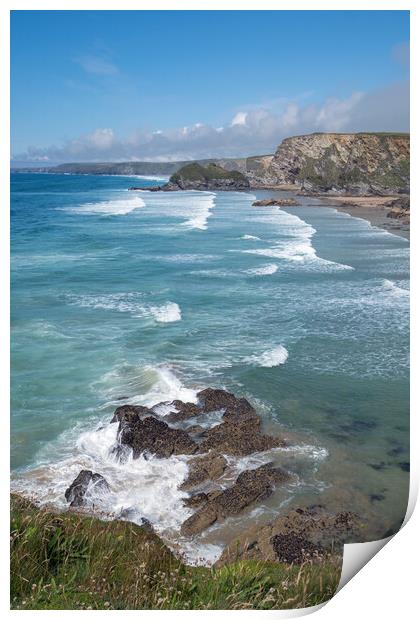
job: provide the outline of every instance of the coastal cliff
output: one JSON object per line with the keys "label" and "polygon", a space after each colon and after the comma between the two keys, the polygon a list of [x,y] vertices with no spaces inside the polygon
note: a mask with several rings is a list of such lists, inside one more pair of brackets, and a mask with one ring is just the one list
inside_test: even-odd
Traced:
{"label": "coastal cliff", "polygon": [[260,178],[262,185],[267,178],[274,179],[277,185],[291,184],[305,192],[357,195],[391,195],[409,192],[410,134],[364,133],[350,134],[328,133],[315,133],[287,138],[280,145],[265,172]]}
{"label": "coastal cliff", "polygon": [[[401,133],[315,133],[284,138],[274,154],[241,158],[226,158],[192,161],[166,162],[77,163],[62,164],[51,168],[23,169],[19,171],[82,174],[151,175],[173,176],[165,189],[246,189],[250,187],[256,189],[295,189],[305,193],[358,196],[388,196],[409,193],[410,157],[410,135]],[[224,176],[223,171],[230,173]]]}

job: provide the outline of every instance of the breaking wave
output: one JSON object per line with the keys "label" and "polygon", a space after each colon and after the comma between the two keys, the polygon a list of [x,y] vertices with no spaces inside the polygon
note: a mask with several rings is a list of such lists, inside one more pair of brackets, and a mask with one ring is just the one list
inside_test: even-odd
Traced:
{"label": "breaking wave", "polygon": [[280,345],[272,349],[265,351],[259,355],[254,355],[247,358],[246,357],[246,361],[253,363],[255,365],[263,367],[273,367],[278,366],[284,364],[287,360],[289,355],[287,349],[281,345]]}
{"label": "breaking wave", "polygon": [[159,216],[180,218],[182,221],[178,224],[187,229],[207,230],[208,224],[208,220],[215,203],[216,194],[210,192],[202,191],[164,192],[148,192],[146,191],[142,193],[147,206],[152,207],[153,211],[159,214]]}
{"label": "breaking wave", "polygon": [[354,270],[351,266],[320,258],[312,244],[312,237],[316,234],[316,229],[297,216],[293,215],[281,210],[277,210],[274,212],[268,212],[267,215],[261,215],[252,219],[268,224],[272,224],[274,230],[280,231],[281,237],[271,245],[267,247],[247,249],[241,252],[250,254],[283,260],[292,265],[296,265],[302,268],[312,270],[332,271],[339,270]]}
{"label": "breaking wave", "polygon": [[76,207],[67,207],[61,210],[77,214],[90,215],[125,215],[136,209],[142,208],[146,205],[144,201],[140,196],[135,196],[128,199],[112,200],[95,203],[86,203]]}
{"label": "breaking wave", "polygon": [[116,294],[100,295],[96,296],[92,295],[77,295],[67,294],[66,299],[71,303],[85,308],[98,309],[128,313],[137,318],[145,318],[152,317],[156,322],[167,323],[179,321],[182,319],[181,310],[177,303],[170,301],[160,305],[152,305],[146,304],[142,301],[143,295],[140,293],[118,293]]}
{"label": "breaking wave", "polygon": [[273,263],[257,268],[252,268],[245,271],[245,273],[252,275],[271,275],[277,272],[279,267],[276,264]]}
{"label": "breaking wave", "polygon": [[408,298],[410,294],[410,290],[397,285],[396,283],[387,279],[384,279],[382,285],[385,290],[395,296],[398,297]]}
{"label": "breaking wave", "polygon": [[175,322],[181,320],[181,312],[180,308],[178,304],[173,302],[169,302],[161,306],[153,306],[149,308],[156,321],[164,323]]}

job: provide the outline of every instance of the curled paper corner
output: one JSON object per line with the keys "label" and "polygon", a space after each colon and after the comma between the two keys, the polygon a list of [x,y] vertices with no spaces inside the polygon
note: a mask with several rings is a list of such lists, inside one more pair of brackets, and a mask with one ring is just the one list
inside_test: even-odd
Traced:
{"label": "curled paper corner", "polygon": [[406,513],[402,524],[399,530],[392,535],[379,540],[369,542],[345,544],[343,551],[343,558],[341,578],[335,595],[382,549],[394,536],[398,535],[399,531],[403,528],[412,516],[418,495],[418,483],[414,476],[410,477],[410,487]]}
{"label": "curled paper corner", "polygon": [[360,543],[344,544],[342,570],[340,581],[337,589],[336,594],[386,545],[393,537],[393,535],[386,538],[375,541]]}

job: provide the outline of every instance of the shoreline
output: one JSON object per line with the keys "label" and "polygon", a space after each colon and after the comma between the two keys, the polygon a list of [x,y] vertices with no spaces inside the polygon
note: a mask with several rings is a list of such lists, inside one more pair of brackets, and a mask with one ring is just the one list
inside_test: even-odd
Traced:
{"label": "shoreline", "polygon": [[[367,196],[365,197],[349,197],[319,198],[327,201],[340,212],[346,213],[353,217],[365,219],[372,225],[383,229],[390,233],[404,238],[410,241],[410,225],[402,223],[397,220],[387,217],[390,210],[389,204],[399,197],[393,196],[388,196],[384,197],[376,196]],[[321,205],[325,207],[331,205]]]}
{"label": "shoreline", "polygon": [[[301,194],[306,197],[315,199],[322,202],[312,206],[320,206],[334,208],[339,212],[346,213],[353,217],[367,220],[371,225],[381,228],[390,233],[404,238],[410,242],[410,224],[402,223],[398,220],[386,217],[391,208],[390,203],[401,197],[396,195],[388,196],[332,196],[328,194],[319,194],[309,195]],[[274,196],[281,195],[286,192],[299,196],[300,189],[292,184],[263,185],[259,184],[251,184],[248,190],[239,189],[233,191],[246,191],[271,192]],[[61,174],[79,176],[109,176],[147,179],[147,175],[131,174],[87,173],[34,171],[33,174]],[[12,173],[16,174],[29,171],[22,171],[18,169],[11,169]],[[151,188],[134,188],[126,189],[145,191]],[[162,179],[156,174],[156,180],[164,180],[162,175]],[[153,187],[153,191],[158,191],[159,187]],[[219,188],[215,191],[223,191],[223,188]],[[296,205],[297,208],[303,205]]]}
{"label": "shoreline", "polygon": [[[290,207],[294,210],[302,206],[308,207],[312,206],[334,208],[339,212],[346,213],[352,217],[359,218],[366,220],[373,226],[381,228],[390,233],[404,238],[410,242],[410,224],[403,223],[397,219],[387,217],[391,207],[391,203],[402,196],[335,196],[316,194],[318,195],[307,195],[301,194],[302,197],[313,199],[316,203],[301,205]],[[283,196],[285,192],[293,193],[297,198],[300,196],[298,189],[291,190],[285,187],[278,187],[270,193],[272,197]],[[270,191],[270,189],[261,189],[257,191]]]}

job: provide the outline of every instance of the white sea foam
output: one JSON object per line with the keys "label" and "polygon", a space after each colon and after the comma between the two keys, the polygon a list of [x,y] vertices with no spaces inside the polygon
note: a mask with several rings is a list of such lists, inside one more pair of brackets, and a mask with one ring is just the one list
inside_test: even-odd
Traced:
{"label": "white sea foam", "polygon": [[203,191],[185,191],[183,192],[143,192],[143,197],[147,206],[152,207],[151,211],[158,214],[160,219],[162,216],[178,218],[182,220],[178,225],[186,229],[206,230],[208,226],[208,219],[214,206],[216,194]]}
{"label": "white sea foam", "polygon": [[399,286],[394,282],[387,279],[384,279],[382,285],[385,291],[386,291],[397,297],[408,298],[410,294],[410,290]]}
{"label": "white sea foam", "polygon": [[289,355],[287,349],[281,345],[276,347],[265,351],[259,355],[255,355],[245,358],[245,361],[249,362],[255,365],[263,367],[273,367],[278,366],[284,364],[287,360]]}
{"label": "white sea foam", "polygon": [[312,245],[312,238],[316,232],[315,228],[297,216],[293,215],[281,210],[272,211],[268,210],[267,214],[261,215],[252,220],[271,225],[274,231],[278,231],[281,237],[276,240],[269,247],[253,248],[241,251],[245,253],[279,259],[285,261],[291,265],[297,264],[301,268],[318,271],[353,270],[353,267],[321,258],[317,254],[315,249]]}
{"label": "white sea foam", "polygon": [[128,394],[130,404],[143,405],[151,408],[157,404],[166,401],[179,400],[196,403],[197,401],[196,391],[186,387],[175,373],[172,368],[166,365],[155,366],[147,365],[141,367],[127,363],[123,363],[107,373],[91,387],[113,404],[117,402],[117,398],[122,394]]}
{"label": "white sea foam", "polygon": [[245,273],[247,273],[251,275],[271,275],[277,272],[279,267],[275,263],[271,263],[264,266],[257,268],[252,268],[245,271]]}
{"label": "white sea foam", "polygon": [[164,323],[175,322],[181,320],[181,312],[180,308],[178,304],[173,302],[169,302],[161,306],[151,306],[150,310],[154,317],[156,321]]}
{"label": "white sea foam", "polygon": [[208,226],[207,221],[211,214],[211,210],[214,206],[214,199],[215,195],[213,194],[208,197],[205,201],[202,200],[198,201],[198,204],[194,211],[193,215],[183,225],[188,228],[203,230],[206,230]]}
{"label": "white sea foam", "polygon": [[[42,504],[52,504],[62,509],[67,506],[64,495],[65,491],[82,469],[87,469],[103,475],[109,484],[110,491],[98,493],[96,489],[91,489],[90,498],[103,516],[122,519],[140,524],[143,518],[148,519],[159,534],[176,551],[181,551],[187,563],[210,565],[216,561],[222,552],[223,546],[217,538],[218,524],[194,539],[186,538],[180,535],[181,524],[194,512],[181,501],[189,495],[178,488],[188,475],[188,461],[193,457],[184,455],[161,458],[148,455],[133,459],[129,448],[122,459],[117,458],[115,450],[117,443],[118,423],[109,424],[112,413],[110,403],[104,416],[94,424],[90,421],[84,422],[85,428],[81,430],[81,421],[73,430],[64,432],[58,441],[44,449],[38,458],[38,465],[21,476],[16,476],[12,482],[13,489],[32,495]],[[195,390],[186,387],[170,368],[149,366],[140,368],[125,366],[116,368],[105,376],[96,386],[107,397],[113,398],[123,389],[140,389],[137,394],[129,397],[129,403],[153,407],[160,416],[169,413],[170,407],[155,407],[158,402],[179,399],[185,402],[197,402],[197,394]],[[290,459],[300,458],[316,462],[323,459],[328,453],[321,448],[303,445],[277,449],[240,458],[227,455],[228,467],[221,486],[230,486],[242,470],[253,469],[278,457]],[[223,411],[216,413],[208,422],[212,425],[221,421]],[[260,505],[257,510],[263,514],[271,509]],[[288,495],[294,491],[292,483],[286,491]],[[133,382],[136,374],[141,376],[138,383]],[[248,518],[256,517],[254,511]],[[279,505],[288,500],[286,496]],[[242,515],[237,520],[239,525]]]}
{"label": "white sea foam", "polygon": [[91,215],[125,215],[136,209],[143,208],[145,204],[144,200],[138,196],[132,196],[134,197],[117,200],[112,200],[95,203],[86,203],[76,207],[67,207],[62,210],[76,214]]}
{"label": "white sea foam", "polygon": [[[138,178],[146,180],[163,181],[169,181],[170,176],[144,175],[127,175],[131,178]],[[120,176],[122,175],[117,175]]]}
{"label": "white sea foam", "polygon": [[248,240],[261,240],[260,237],[252,235],[251,235],[246,234],[242,236],[241,239]]}
{"label": "white sea foam", "polygon": [[153,318],[156,322],[165,323],[180,321],[182,317],[180,308],[178,304],[170,301],[160,305],[152,305],[144,302],[142,293],[130,292],[132,293],[120,293],[104,295],[81,295],[81,296],[69,294],[65,297],[72,303],[85,308],[99,309],[129,313],[134,317],[139,318]]}
{"label": "white sea foam", "polygon": [[[40,503],[52,503],[60,507],[66,507],[64,495],[66,489],[82,469],[88,469],[104,476],[110,487],[110,492],[94,498],[97,508],[113,517],[120,517],[124,510],[128,520],[140,523],[143,516],[149,519],[157,530],[170,541],[179,536],[180,525],[193,512],[183,506],[182,499],[188,495],[178,488],[188,473],[188,456],[173,456],[168,459],[151,456],[132,459],[129,449],[124,460],[117,459],[114,449],[117,443],[118,423],[109,423],[112,414],[109,410],[103,418],[90,430],[81,431],[80,424],[70,431],[65,432],[54,444],[46,447],[38,456],[38,465],[21,476],[14,477],[13,488],[36,496]],[[197,402],[196,391],[186,387],[168,367],[146,367],[137,369],[138,374],[145,376],[138,381],[144,385],[144,392],[130,398],[130,402],[151,407],[161,401],[180,399],[191,402]],[[97,383],[109,398],[118,393],[121,379],[127,379],[127,369],[116,368]],[[205,549],[198,545],[195,550],[199,558]],[[130,370],[128,384],[132,384],[134,369]]]}

